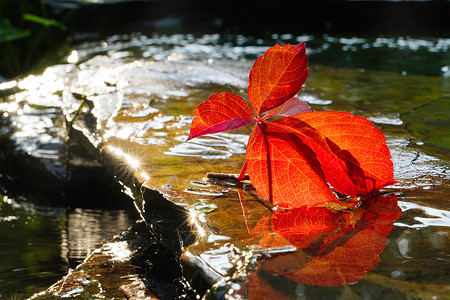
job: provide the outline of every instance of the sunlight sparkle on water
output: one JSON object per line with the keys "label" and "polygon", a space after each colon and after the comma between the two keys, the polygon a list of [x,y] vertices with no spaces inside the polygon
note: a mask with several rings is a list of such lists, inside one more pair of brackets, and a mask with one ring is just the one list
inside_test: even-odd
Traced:
{"label": "sunlight sparkle on water", "polygon": [[140,173],[140,175],[144,181],[148,181],[150,178],[150,177],[147,173],[143,171],[143,172]]}
{"label": "sunlight sparkle on water", "polygon": [[69,63],[75,64],[78,63],[79,59],[78,51],[74,50],[72,50],[72,51],[68,57],[67,60],[68,64]]}
{"label": "sunlight sparkle on water", "polygon": [[190,219],[189,220],[190,224],[194,226],[197,234],[201,237],[205,237],[206,235],[206,233],[204,229],[200,224],[198,221],[198,218],[197,213],[194,209],[190,209],[189,212]]}
{"label": "sunlight sparkle on water", "polygon": [[2,102],[4,103],[0,103],[0,111],[9,113],[16,112],[19,108],[19,106],[17,102]]}
{"label": "sunlight sparkle on water", "polygon": [[117,147],[111,146],[106,147],[115,155],[125,160],[129,166],[133,168],[134,169],[136,169],[140,167],[140,161],[135,158],[132,156],[126,153],[121,149]]}
{"label": "sunlight sparkle on water", "polygon": [[130,258],[132,253],[128,248],[128,246],[127,242],[123,241],[119,242],[109,243],[105,246],[106,253],[112,256],[111,260],[116,261],[124,261]]}
{"label": "sunlight sparkle on water", "polygon": [[13,81],[4,82],[0,83],[0,90],[4,90],[16,87],[17,85],[17,81],[13,80]]}
{"label": "sunlight sparkle on water", "polygon": [[418,228],[433,226],[446,227],[450,227],[450,213],[444,210],[428,207],[404,201],[398,201],[399,205],[403,212],[410,210],[414,210],[423,211],[428,217],[416,216],[415,215],[414,220],[418,222],[417,224],[408,224],[397,222],[394,225],[401,227]]}

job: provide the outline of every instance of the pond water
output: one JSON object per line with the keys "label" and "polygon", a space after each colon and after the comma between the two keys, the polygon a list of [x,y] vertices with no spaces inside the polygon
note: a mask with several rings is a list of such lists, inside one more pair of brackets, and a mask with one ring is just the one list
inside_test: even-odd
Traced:
{"label": "pond water", "polygon": [[[1,150],[19,161],[24,152],[46,173],[62,180],[68,175],[65,166],[66,134],[63,117],[70,119],[89,111],[80,109],[80,95],[85,95],[94,108],[89,112],[97,121],[85,134],[91,144],[117,160],[127,161],[129,168],[116,167],[117,178],[130,170],[143,185],[162,192],[169,200],[188,208],[199,238],[184,253],[188,264],[210,270],[209,277],[217,282],[208,295],[258,298],[261,294],[290,299],[381,299],[447,299],[450,292],[450,206],[448,196],[450,189],[450,120],[448,113],[450,98],[450,39],[422,39],[399,37],[351,37],[278,34],[261,37],[237,35],[153,35],[131,34],[110,37],[104,40],[76,45],[67,56],[67,63],[49,67],[45,72],[0,84],[3,133],[14,151]],[[313,218],[325,212],[296,211],[294,216],[268,210],[266,205],[257,199],[248,184],[242,187],[204,180],[206,172],[238,173],[244,161],[249,128],[200,138],[185,143],[193,117],[192,111],[212,93],[226,91],[246,96],[248,73],[255,59],[275,43],[298,43],[307,40],[310,75],[299,96],[316,110],[333,110],[346,111],[369,118],[385,134],[394,162],[395,178],[399,183],[383,190],[383,197],[365,205],[342,227],[326,216]],[[21,190],[8,187],[0,206],[1,265],[0,296],[29,295],[48,286],[106,240],[130,226],[134,220],[124,209],[86,208],[82,199],[76,199],[66,208],[64,201],[40,199],[37,194],[17,200],[7,192]],[[329,249],[316,260],[314,245],[320,246],[325,236],[337,252]],[[74,151],[69,165],[99,164],[93,160],[81,163],[86,156]],[[21,174],[8,169],[2,177],[4,184],[17,181]],[[337,278],[327,278],[329,270],[341,270]],[[30,185],[43,186],[38,178],[30,177]],[[311,221],[306,225],[300,221],[283,224],[283,219]],[[321,268],[312,281],[309,271]],[[312,237],[302,233],[309,230],[317,230]],[[358,268],[351,275],[346,274],[348,268]],[[34,169],[23,165],[26,174]],[[349,261],[337,262],[343,257]]]}
{"label": "pond water", "polygon": [[7,196],[2,196],[2,201],[0,205],[0,235],[2,243],[0,248],[1,258],[0,287],[1,297],[16,299],[21,299],[38,291],[45,289],[59,279],[69,268],[73,268],[84,260],[91,251],[100,247],[103,243],[132,225],[134,219],[124,210],[86,209],[81,208],[71,209],[33,205],[22,201],[17,201]]}

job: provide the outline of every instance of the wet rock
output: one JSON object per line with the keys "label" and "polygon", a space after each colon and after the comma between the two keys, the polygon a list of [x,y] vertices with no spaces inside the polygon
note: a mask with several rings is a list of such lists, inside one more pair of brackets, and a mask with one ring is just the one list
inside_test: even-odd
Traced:
{"label": "wet rock", "polygon": [[152,236],[148,231],[144,223],[140,222],[131,228],[107,243],[101,248],[94,251],[75,270],[70,270],[66,276],[43,292],[34,295],[29,299],[64,299],[68,298],[85,299],[99,298],[114,299],[195,299],[195,292],[181,279],[181,269],[176,262],[177,258]]}

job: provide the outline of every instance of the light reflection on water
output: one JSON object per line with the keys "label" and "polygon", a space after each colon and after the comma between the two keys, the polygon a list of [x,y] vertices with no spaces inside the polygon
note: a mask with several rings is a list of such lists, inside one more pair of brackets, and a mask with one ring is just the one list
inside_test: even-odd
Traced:
{"label": "light reflection on water", "polygon": [[361,52],[371,49],[379,49],[404,50],[416,52],[421,50],[433,53],[445,53],[450,48],[450,38],[440,38],[432,40],[405,37],[377,37],[373,38],[355,37],[334,37],[326,34],[322,36],[305,35],[295,36],[291,34],[274,34],[264,39],[241,35],[225,36],[218,34],[208,34],[198,37],[189,34],[159,35],[147,36],[138,33],[130,35],[122,36],[117,35],[109,37],[99,47],[99,43],[85,43],[76,49],[79,61],[83,61],[99,53],[107,53],[111,55],[117,52],[120,59],[133,52],[124,52],[123,49],[141,49],[142,57],[146,59],[150,58],[157,61],[166,60],[182,60],[187,58],[202,59],[241,59],[242,57],[255,58],[263,53],[268,47],[276,43],[297,43],[307,41],[310,54],[318,54],[326,52],[331,48],[339,49],[343,52]]}
{"label": "light reflection on water", "polygon": [[179,136],[174,139],[181,142],[164,153],[170,155],[174,155],[196,157],[200,157],[206,159],[226,159],[230,157],[234,154],[246,154],[246,146],[248,139],[248,135],[228,133],[219,133],[207,137],[203,137],[184,143],[188,136]]}
{"label": "light reflection on water", "polygon": [[[398,222],[394,224],[397,226],[412,228],[418,228],[434,226],[441,227],[450,227],[450,212],[445,210],[438,209],[416,204],[414,203],[403,201],[399,201],[399,205],[403,212],[412,211],[417,211],[423,213],[418,216],[411,217],[415,221],[414,224],[407,224]],[[411,215],[414,215],[414,212],[410,212]]]}
{"label": "light reflection on water", "polygon": [[88,254],[116,235],[130,227],[134,222],[130,216],[123,210],[83,209],[79,208],[69,211],[62,208],[48,208],[34,205],[3,196],[0,206],[0,298],[16,295],[22,299],[39,290],[45,289],[59,279],[67,272],[68,268],[73,268],[85,259]]}
{"label": "light reflection on water", "polygon": [[66,229],[61,231],[61,239],[62,243],[61,256],[68,259],[72,266],[76,265],[82,261],[94,250],[100,247],[104,243],[110,239],[115,235],[120,233],[129,228],[133,223],[129,215],[123,210],[117,210],[83,209],[78,208],[68,212],[65,217]]}

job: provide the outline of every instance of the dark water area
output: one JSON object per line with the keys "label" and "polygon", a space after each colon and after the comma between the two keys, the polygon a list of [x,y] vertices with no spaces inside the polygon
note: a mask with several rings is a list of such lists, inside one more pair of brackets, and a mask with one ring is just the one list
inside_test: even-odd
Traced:
{"label": "dark water area", "polygon": [[[139,217],[115,174],[109,173],[77,139],[69,138],[67,118],[77,114],[78,96],[85,94],[96,104],[95,119],[103,121],[101,130],[108,151],[130,163],[136,170],[134,176],[149,187],[160,191],[170,200],[190,210],[200,231],[206,231],[187,252],[208,262],[222,275],[232,269],[232,260],[224,252],[231,243],[239,250],[255,254],[246,263],[249,276],[257,286],[231,280],[215,285],[208,295],[214,297],[235,290],[233,296],[246,298],[261,292],[287,299],[448,299],[449,284],[450,170],[450,138],[448,108],[450,101],[450,53],[449,24],[444,15],[448,11],[449,1],[398,2],[382,1],[317,1],[286,8],[282,2],[240,3],[242,9],[234,9],[238,3],[222,2],[215,6],[204,1],[174,2],[175,10],[154,1],[108,3],[79,7],[76,1],[48,1],[56,15],[78,6],[72,25],[77,31],[68,33],[67,40],[51,64],[42,64],[33,72],[0,82],[0,185],[2,189],[0,207],[0,298],[25,298],[50,286],[104,243],[133,225]],[[231,187],[231,193],[223,192],[224,188],[209,185],[213,192],[196,191],[206,172],[238,172],[245,155],[248,131],[219,134],[185,143],[194,109],[212,93],[224,91],[245,95],[249,71],[255,59],[274,44],[296,44],[305,40],[309,57],[310,75],[300,96],[316,110],[340,110],[364,116],[383,131],[393,157],[396,180],[400,183],[382,192],[398,199],[398,206],[392,207],[391,225],[380,245],[386,245],[373,271],[357,282],[339,287],[322,287],[288,276],[280,276],[280,265],[289,253],[297,257],[285,261],[309,262],[309,258],[301,256],[288,245],[269,245],[264,234],[250,231],[268,211],[246,194],[248,217],[237,203],[239,189]],[[88,143],[96,144],[95,135]]]}
{"label": "dark water area", "polygon": [[124,210],[98,209],[70,209],[33,205],[23,201],[18,201],[3,195],[0,207],[0,238],[1,242],[0,251],[0,297],[7,299],[22,299],[48,287],[61,278],[70,268],[74,268],[86,258],[93,250],[98,248],[115,235],[127,229],[134,223],[134,219]]}
{"label": "dark water area", "polygon": [[[79,10],[72,26],[80,28],[84,31],[97,27],[106,32],[110,29],[136,29],[143,33],[147,30],[169,33],[182,33],[206,32],[233,32],[248,35],[257,35],[269,32],[287,32],[298,34],[303,32],[337,34],[380,34],[426,36],[445,36],[449,33],[450,25],[446,17],[449,6],[448,1],[354,1],[330,0],[308,1],[219,1],[213,2],[202,0],[181,1],[175,0],[170,2],[149,0],[137,1],[102,1],[102,5],[89,5],[97,1],[80,1],[50,0],[46,2],[57,12],[75,8]],[[95,18],[100,14],[102,18]]]}

